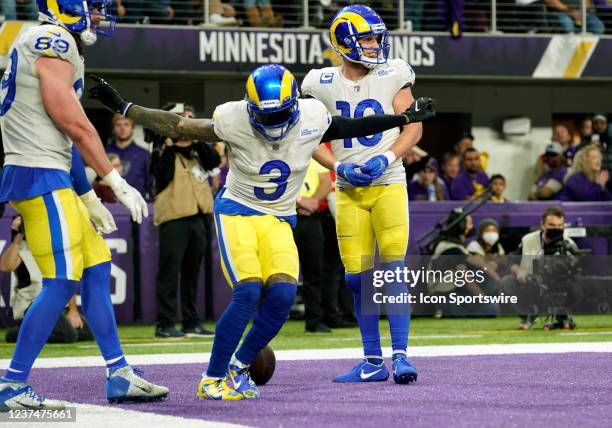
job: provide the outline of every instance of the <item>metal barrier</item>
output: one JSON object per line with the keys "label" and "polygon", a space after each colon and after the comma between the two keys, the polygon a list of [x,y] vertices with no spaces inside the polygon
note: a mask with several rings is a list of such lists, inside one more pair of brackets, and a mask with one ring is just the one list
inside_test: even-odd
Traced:
{"label": "metal barrier", "polygon": [[[550,0],[355,0],[351,1],[328,0],[118,0],[113,7],[120,23],[131,23],[173,25],[200,25],[216,27],[226,26],[326,28],[339,7],[349,4],[363,4],[373,7],[382,17],[389,29],[413,32],[446,32],[454,28],[459,32],[476,33],[562,33],[566,32],[587,33],[612,33],[612,0],[563,0],[557,5],[564,13],[547,4]],[[32,13],[35,9],[35,1],[21,2],[14,8],[1,11],[7,19],[32,19]],[[2,5],[11,4],[4,1]]]}

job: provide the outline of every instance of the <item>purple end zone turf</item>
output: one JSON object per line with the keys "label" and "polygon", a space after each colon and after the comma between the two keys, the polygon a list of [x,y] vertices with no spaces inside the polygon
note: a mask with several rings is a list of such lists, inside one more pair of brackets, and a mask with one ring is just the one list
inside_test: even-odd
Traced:
{"label": "purple end zone turf", "polygon": [[[145,378],[171,388],[169,399],[163,403],[122,405],[128,409],[191,418],[230,422],[262,427],[282,426],[287,427],[319,426],[388,428],[393,427],[483,427],[572,426],[609,426],[612,410],[612,358],[610,354],[575,353],[520,355],[413,358],[419,373],[418,383],[409,385],[396,385],[392,381],[364,384],[333,384],[331,378],[349,369],[354,362],[346,360],[320,361],[278,361],[275,374],[269,384],[261,388],[261,399],[257,401],[227,402],[200,401],[195,398],[197,384],[204,366],[193,364],[145,366]],[[37,391],[52,398],[84,403],[107,405],[104,396],[104,368],[74,368],[70,369],[34,369],[30,381]]]}

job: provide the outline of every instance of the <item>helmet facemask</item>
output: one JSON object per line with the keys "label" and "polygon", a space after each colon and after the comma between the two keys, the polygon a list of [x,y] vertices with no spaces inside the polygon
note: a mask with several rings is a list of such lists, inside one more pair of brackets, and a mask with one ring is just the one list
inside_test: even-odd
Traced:
{"label": "helmet facemask", "polygon": [[268,141],[276,142],[284,138],[288,133],[297,123],[300,115],[297,99],[290,101],[279,107],[273,108],[266,108],[264,100],[259,107],[247,99],[247,108],[249,116],[249,120],[252,127]]}
{"label": "helmet facemask", "polygon": [[109,36],[114,32],[116,21],[116,17],[107,12],[110,5],[110,0],[78,0],[74,1],[50,0],[39,0],[39,20],[66,28],[70,32],[79,34],[81,39],[85,45],[89,46],[94,44],[97,40],[97,35]]}

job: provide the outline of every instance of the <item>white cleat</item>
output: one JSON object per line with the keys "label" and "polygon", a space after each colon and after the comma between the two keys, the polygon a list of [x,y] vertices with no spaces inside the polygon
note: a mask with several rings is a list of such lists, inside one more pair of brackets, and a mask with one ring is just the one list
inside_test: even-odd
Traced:
{"label": "white cleat", "polygon": [[41,395],[34,392],[30,385],[23,382],[14,382],[0,379],[0,412],[6,412],[10,410],[21,410],[25,409],[44,410],[61,410],[65,409],[66,404],[60,401],[46,399]]}
{"label": "white cleat", "polygon": [[142,402],[159,401],[165,399],[169,393],[169,389],[165,387],[156,385],[147,381],[141,377],[142,372],[129,366],[125,366],[111,370],[107,380],[106,391],[107,398],[110,403],[135,402]]}

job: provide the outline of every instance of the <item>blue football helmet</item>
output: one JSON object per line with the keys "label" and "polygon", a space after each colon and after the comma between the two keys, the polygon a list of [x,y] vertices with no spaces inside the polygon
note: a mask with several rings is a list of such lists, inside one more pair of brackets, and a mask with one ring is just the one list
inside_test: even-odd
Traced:
{"label": "blue football helmet", "polygon": [[[390,45],[388,42],[388,32],[386,26],[379,15],[372,8],[362,5],[353,5],[342,8],[335,16],[332,20],[329,33],[331,45],[336,52],[347,60],[364,65],[369,68],[373,68],[378,65],[386,63],[389,55]],[[376,50],[378,54],[375,58],[367,57],[359,43],[359,39],[369,36],[377,36],[379,41],[379,47],[366,50]]]}
{"label": "blue football helmet", "polygon": [[[79,34],[82,41],[88,46],[94,44],[97,39],[97,35],[109,36],[114,32],[116,21],[116,17],[110,14],[111,0],[37,0],[40,20],[66,28],[70,32]],[[94,22],[94,17],[100,22]]]}
{"label": "blue football helmet", "polygon": [[293,75],[284,67],[280,65],[265,65],[259,67],[250,74],[246,86],[246,97],[249,120],[252,127],[268,141],[278,141],[285,137],[298,121],[300,114],[298,103],[299,93],[297,83]]}

